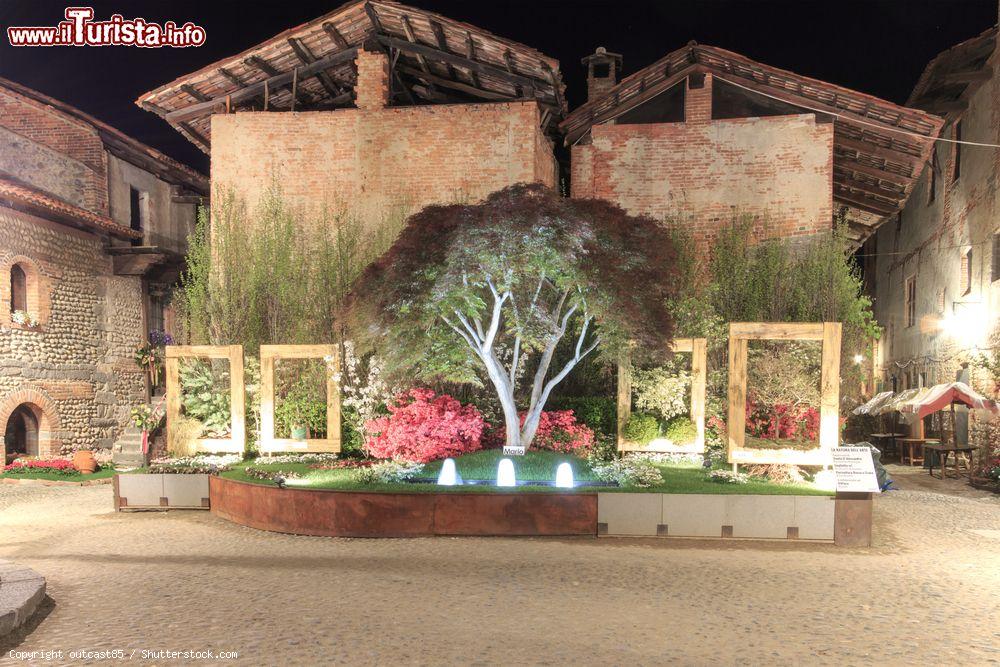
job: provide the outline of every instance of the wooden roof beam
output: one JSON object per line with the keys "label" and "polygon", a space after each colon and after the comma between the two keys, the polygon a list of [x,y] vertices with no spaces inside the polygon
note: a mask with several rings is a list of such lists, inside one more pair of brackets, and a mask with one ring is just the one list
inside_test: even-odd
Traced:
{"label": "wooden roof beam", "polygon": [[886,216],[895,214],[898,210],[897,208],[882,202],[868,198],[864,196],[850,193],[837,188],[835,183],[833,196],[835,200],[840,201],[866,212],[881,216]]}
{"label": "wooden roof beam", "polygon": [[209,101],[210,97],[202,93],[189,84],[181,84],[180,89],[198,102],[202,102]]}
{"label": "wooden roof beam", "polygon": [[909,176],[905,176],[867,165],[862,164],[850,158],[840,155],[834,154],[834,167],[849,171],[866,174],[875,178],[893,183],[902,187],[908,186],[913,179]]}
{"label": "wooden roof beam", "polygon": [[956,100],[945,100],[939,99],[935,100],[924,101],[920,103],[920,107],[925,110],[939,115],[943,115],[951,113],[960,113],[966,111],[968,107],[968,101],[960,99]]}
{"label": "wooden roof beam", "polygon": [[984,66],[973,70],[953,71],[944,73],[940,78],[947,83],[978,83],[990,80],[993,75],[993,68],[989,66]]}
{"label": "wooden roof beam", "polygon": [[458,91],[467,93],[474,96],[495,101],[511,101],[516,98],[493,91],[482,89],[454,80],[443,77],[414,68],[403,65],[399,65],[397,70],[412,77],[423,79],[432,84]]}
{"label": "wooden roof beam", "polygon": [[850,149],[869,156],[887,160],[899,164],[915,167],[923,163],[923,157],[884,147],[878,144],[854,139],[836,133],[834,141],[837,146]]}
{"label": "wooden roof beam", "polygon": [[[431,21],[429,22],[439,49],[444,52],[449,53],[452,51],[448,46],[446,37],[442,25],[437,21]],[[458,78],[454,66],[448,62],[446,65],[450,78],[457,80]]]}
{"label": "wooden roof beam", "polygon": [[[535,90],[542,81],[521,74],[511,73],[505,70],[483,62],[470,60],[460,55],[441,51],[440,49],[387,36],[380,36],[377,40],[387,47],[396,48],[404,52],[422,55],[430,59],[452,64],[460,68],[471,70],[486,75],[508,81],[511,85],[520,84],[527,89]],[[550,85],[547,81],[544,85]]]}
{"label": "wooden roof beam", "polygon": [[[286,40],[300,61],[304,65],[309,65],[316,61],[316,57],[304,42],[297,38],[292,37]],[[332,97],[337,97],[345,92],[340,86],[335,83],[331,76],[324,71],[319,71],[313,75],[320,83],[328,94]]]}
{"label": "wooden roof beam", "polygon": [[[212,99],[208,101],[188,106],[168,113],[165,117],[170,122],[177,123],[203,115],[224,104],[227,97],[236,103],[259,96],[264,92],[265,83],[271,89],[290,85],[294,76],[293,72],[285,72],[272,76],[265,80],[248,85],[241,89]],[[314,73],[355,59],[357,51],[356,47],[317,59],[314,63],[298,68],[298,74],[303,77],[310,76]],[[351,99],[351,93],[346,93],[331,101],[335,103],[345,103]]]}
{"label": "wooden roof beam", "polygon": [[834,181],[837,185],[851,189],[860,191],[866,194],[879,196],[892,200],[898,204],[904,200],[909,195],[904,191],[898,191],[888,190],[879,186],[848,178],[835,178]]}
{"label": "wooden roof beam", "polygon": [[334,44],[337,49],[345,49],[350,48],[350,45],[332,22],[325,22],[321,25],[324,31]]}

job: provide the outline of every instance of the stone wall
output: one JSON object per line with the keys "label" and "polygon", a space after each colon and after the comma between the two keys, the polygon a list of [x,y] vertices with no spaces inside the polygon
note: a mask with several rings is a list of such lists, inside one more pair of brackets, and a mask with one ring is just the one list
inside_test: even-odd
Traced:
{"label": "stone wall", "polygon": [[[47,305],[48,314],[37,331],[11,326],[8,317],[0,323],[0,429],[5,426],[8,414],[21,402],[27,401],[43,411],[50,433],[43,422],[39,453],[50,454],[82,447],[110,447],[129,421],[131,408],[144,402],[144,376],[132,360],[135,348],[144,340],[141,279],[112,276],[111,262],[97,237],[0,207],[0,264],[7,273],[13,260],[32,262],[40,275],[39,301]],[[9,280],[0,280],[0,302],[9,310]]]}
{"label": "stone wall", "polygon": [[659,219],[673,219],[688,227],[697,241],[707,245],[735,215],[747,215],[755,220],[758,238],[801,238],[829,230],[832,224],[833,123],[818,123],[813,114],[712,120],[711,115],[711,75],[706,73],[703,87],[685,91],[685,122],[645,124],[605,124],[592,127],[590,143],[572,147],[571,188],[572,197],[596,197],[615,202],[634,214],[646,214]]}
{"label": "stone wall", "polygon": [[0,169],[33,186],[90,211],[104,215],[108,214],[107,157],[102,140],[92,126],[80,120],[0,86]]}
{"label": "stone wall", "polygon": [[[875,257],[872,280],[875,316],[885,332],[879,344],[875,371],[888,384],[894,375],[900,388],[951,381],[977,349],[1000,354],[1000,300],[1000,276],[993,273],[994,262],[1000,263],[1000,188],[1000,151],[974,146],[962,146],[960,177],[954,178],[956,145],[939,141],[936,146],[935,193],[931,198],[931,168],[926,166],[898,220],[884,223],[862,251]],[[961,117],[963,141],[1000,144],[1000,81],[996,54],[991,60],[995,74],[970,96],[968,109]],[[905,283],[911,276],[916,282],[915,322],[909,323],[906,316]],[[993,388],[983,372],[972,368],[972,379],[981,391],[991,393]],[[954,124],[947,125],[941,133],[943,138],[954,138]],[[971,252],[971,262],[962,261]]]}

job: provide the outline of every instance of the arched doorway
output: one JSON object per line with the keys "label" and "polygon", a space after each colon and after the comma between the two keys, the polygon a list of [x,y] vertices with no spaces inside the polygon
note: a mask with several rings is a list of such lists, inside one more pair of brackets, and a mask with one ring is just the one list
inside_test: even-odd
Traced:
{"label": "arched doorway", "polygon": [[29,404],[21,404],[13,410],[7,420],[4,433],[5,456],[5,463],[9,463],[20,455],[39,456],[39,421],[36,415],[36,411],[41,412],[38,408]]}

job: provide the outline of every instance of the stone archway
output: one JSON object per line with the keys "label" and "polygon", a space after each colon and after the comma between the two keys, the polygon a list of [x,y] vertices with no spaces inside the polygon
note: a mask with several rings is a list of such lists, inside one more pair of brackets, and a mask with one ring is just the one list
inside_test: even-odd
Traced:
{"label": "stone archway", "polygon": [[[57,454],[62,444],[57,435],[59,431],[59,418],[57,409],[53,400],[43,392],[29,387],[20,389],[0,401],[0,426],[3,430],[3,440],[0,449],[0,461],[6,462],[7,454],[23,448],[26,453],[44,457]],[[8,437],[15,440],[8,444]]]}

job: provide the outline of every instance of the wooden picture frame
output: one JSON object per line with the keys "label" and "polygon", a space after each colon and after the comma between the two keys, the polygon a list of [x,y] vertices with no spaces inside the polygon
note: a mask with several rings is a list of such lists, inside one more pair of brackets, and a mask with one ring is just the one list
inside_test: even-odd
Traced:
{"label": "wooden picture frame", "polygon": [[[261,376],[261,427],[260,452],[264,454],[293,451],[306,452],[340,453],[341,449],[341,414],[340,389],[336,377],[340,369],[339,353],[337,345],[260,345]],[[332,358],[333,368],[327,375],[327,437],[323,439],[313,438],[302,440],[275,437],[275,396],[274,375],[276,362],[281,359],[325,359]]]}
{"label": "wooden picture frame", "polygon": [[692,446],[646,445],[644,446],[626,441],[624,434],[625,425],[631,415],[631,395],[632,383],[631,362],[627,353],[618,364],[617,433],[618,452],[635,451],[665,453],[690,453],[699,454],[704,452],[705,444],[706,395],[707,379],[707,338],[682,338],[673,341],[671,347],[674,353],[691,353],[691,402],[689,415],[696,427],[696,439]]}
{"label": "wooden picture frame", "polygon": [[197,438],[198,452],[221,453],[243,453],[246,445],[245,420],[244,348],[240,345],[220,346],[197,345],[199,346],[166,346],[165,351],[166,383],[166,424],[168,444],[172,442],[177,420],[182,416],[181,405],[181,389],[179,377],[179,364],[182,359],[228,359],[230,367],[230,392],[231,404],[230,413],[231,425],[229,438]]}
{"label": "wooden picture frame", "polygon": [[[728,435],[727,458],[730,463],[741,464],[829,465],[831,460],[830,450],[839,445],[839,403],[842,324],[838,322],[808,323],[735,323],[730,323],[728,402]],[[749,449],[745,447],[746,407],[748,376],[748,344],[752,340],[822,341],[820,421],[819,442],[817,448],[804,451]]]}

